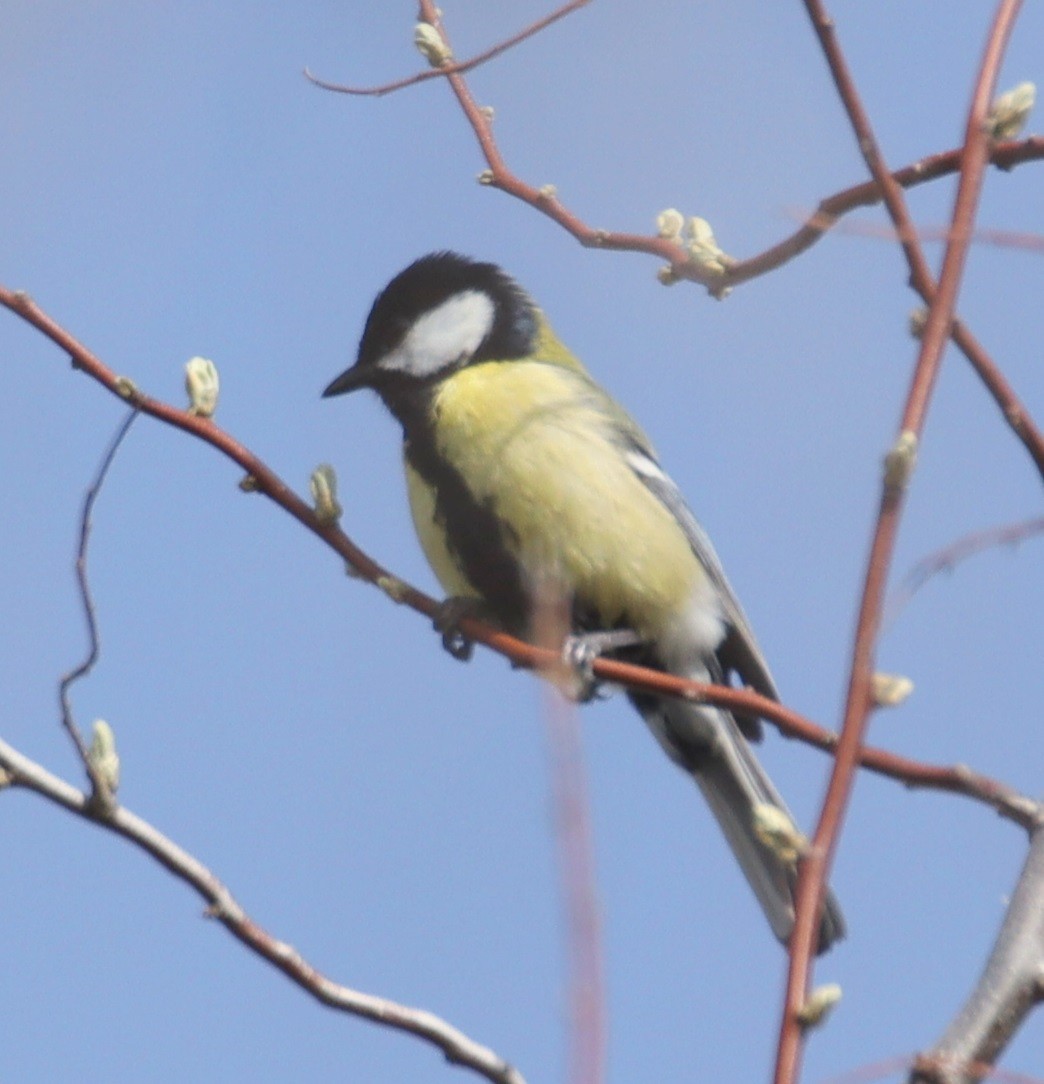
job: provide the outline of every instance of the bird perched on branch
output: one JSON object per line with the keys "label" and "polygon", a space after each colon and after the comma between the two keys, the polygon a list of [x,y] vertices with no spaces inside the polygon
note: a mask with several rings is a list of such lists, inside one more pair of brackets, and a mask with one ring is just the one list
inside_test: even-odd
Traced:
{"label": "bird perched on branch", "polygon": [[[732,675],[770,698],[779,699],[771,674],[709,539],[660,465],[644,433],[559,340],[530,296],[501,269],[448,251],[422,257],[397,275],[377,297],[367,318],[355,364],[328,385],[324,397],[370,387],[402,426],[406,481],[413,520],[426,557],[454,606],[476,607],[481,615],[516,636],[532,636],[535,606],[550,585],[567,600],[573,656],[597,651],[700,682],[725,683]],[[795,849],[778,843],[778,836],[800,838],[784,803],[748,744],[760,736],[759,721],[710,705],[631,691],[632,701],[669,757],[696,780],[779,940],[788,941],[794,924]],[[844,921],[834,897],[827,895],[819,928],[820,952],[844,935]]]}

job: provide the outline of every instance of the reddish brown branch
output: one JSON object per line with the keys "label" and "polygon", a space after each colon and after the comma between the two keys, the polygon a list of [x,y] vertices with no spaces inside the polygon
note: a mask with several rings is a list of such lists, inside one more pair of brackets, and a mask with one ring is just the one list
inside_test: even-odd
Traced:
{"label": "reddish brown branch", "polygon": [[[778,268],[809,249],[837,224],[844,215],[858,208],[874,206],[882,201],[882,191],[876,181],[870,180],[835,193],[821,201],[817,208],[793,234],[760,254],[739,261],[727,271],[726,280],[729,285],[735,285],[760,276]],[[892,178],[902,189],[909,189],[956,172],[960,166],[962,148],[953,148],[924,158],[892,173]],[[1034,136],[1024,140],[995,144],[992,149],[991,162],[999,168],[1009,170],[1017,164],[1044,158],[1044,137]],[[896,230],[891,236],[899,237]]]}
{"label": "reddish brown branch", "polygon": [[[606,1057],[606,997],[600,911],[586,773],[584,769],[582,734],[575,706],[550,687],[545,697],[555,840],[567,932],[566,943],[570,973],[569,1080],[575,1084],[604,1084]],[[567,691],[575,677],[555,649],[569,636],[570,605],[562,593],[548,584],[537,596],[533,625],[534,639],[559,661],[543,674],[551,684]]]}
{"label": "reddish brown branch", "polygon": [[[877,163],[874,179],[824,199],[813,216],[794,234],[760,254],[732,263],[723,271],[711,271],[694,260],[683,245],[670,238],[592,228],[560,202],[551,186],[537,187],[524,182],[508,168],[497,146],[489,116],[475,101],[461,75],[469,67],[502,51],[574,9],[570,4],[479,58],[461,65],[448,64],[403,81],[356,93],[385,93],[428,78],[447,77],[477,140],[488,167],[482,182],[524,202],[554,221],[584,246],[654,255],[667,261],[670,281],[684,279],[702,284],[716,296],[723,296],[730,288],[778,268],[812,246],[848,211],[885,200],[911,267],[911,284],[928,304],[934,296],[934,282],[919,247],[917,231],[905,210],[900,191],[959,169],[963,148],[936,154],[891,174],[885,169],[871,134],[865,148],[869,160]],[[949,326],[954,341],[970,361],[1008,423],[1033,458],[1039,472],[1044,478],[1044,437],[1012,387],[980,343],[958,319]],[[989,146],[990,161],[1007,171],[1019,163],[1044,158],[1044,138],[1034,136],[1026,140]],[[421,19],[436,27],[449,48],[449,43],[433,0],[420,0]],[[314,82],[329,89],[353,92],[350,88],[327,84],[307,74]],[[851,81],[846,73],[843,77],[851,91]]]}
{"label": "reddish brown branch", "polygon": [[[1040,475],[1044,476],[1044,437],[1003,373],[992,361],[985,349],[961,320],[953,320],[951,327],[952,339],[969,360],[992,396],[1004,419],[1020,440],[1033,459]],[[923,295],[927,301],[931,295]]]}
{"label": "reddish brown branch", "polygon": [[[969,113],[950,236],[947,242],[937,289],[933,290],[933,281],[917,240],[902,241],[918,291],[929,301],[930,307],[922,338],[917,370],[901,424],[903,430],[920,432],[954,315],[959,286],[974,230],[975,217],[990,153],[990,141],[987,120],[1002,57],[1021,6],[1021,0],[1001,0],[991,29]],[[913,228],[900,191],[896,186],[897,205],[893,212],[894,225],[901,231]]]}
{"label": "reddish brown branch", "polygon": [[[683,279],[700,283],[716,296],[723,296],[730,288],[776,268],[812,246],[840,216],[854,207],[884,201],[911,268],[911,285],[931,305],[936,285],[919,246],[917,231],[905,207],[901,190],[956,170],[961,164],[964,148],[932,156],[892,174],[885,165],[846,68],[833,70],[835,81],[860,135],[860,144],[874,180],[846,190],[823,201],[812,218],[792,236],[759,255],[731,264],[724,272],[711,269],[692,259],[685,247],[674,239],[592,228],[560,202],[552,186],[537,187],[523,181],[507,167],[493,134],[490,117],[475,101],[461,73],[444,67],[427,74],[446,77],[477,139],[488,168],[481,181],[524,202],[557,223],[585,247],[650,254],[666,259],[670,281]],[[1044,477],[1044,438],[1014,390],[980,343],[962,323],[952,318],[947,327],[996,402],[1003,416],[1032,456],[1040,474]],[[992,146],[983,131],[980,142],[984,151],[1000,168],[1010,169],[1018,162],[1044,157],[1044,141],[1038,137],[1021,142]],[[433,0],[420,0],[421,18],[439,31],[448,49],[450,44]],[[825,18],[818,30],[822,41],[832,40],[832,27]]]}
{"label": "reddish brown branch", "polygon": [[[345,559],[360,576],[384,590],[390,597],[433,619],[440,605],[422,592],[394,576],[355,545],[340,529],[325,522],[256,456],[212,421],[144,395],[106,366],[101,360],[44,312],[25,294],[0,286],[0,303],[47,336],[72,358],[74,367],[84,372],[118,398],[132,400],[139,411],[185,431],[206,442],[240,466],[263,492]],[[660,694],[701,699],[747,714],[757,715],[774,724],[781,732],[833,753],[838,736],[782,705],[750,690],[702,684],[626,663],[599,658],[593,664],[595,674],[605,682]],[[912,761],[881,750],[865,748],[860,752],[861,762],[870,769],[913,786],[924,786],[960,793],[986,803],[1006,817],[1025,826],[1032,824],[1035,806],[1004,785],[961,768],[944,768]],[[461,630],[469,639],[487,646],[523,669],[544,670],[558,666],[562,660],[555,651],[521,641],[469,617],[461,620]]]}
{"label": "reddish brown branch", "polygon": [[570,1004],[569,1080],[577,1084],[601,1084],[605,1078],[606,1046],[606,1000],[600,912],[594,863],[594,844],[590,822],[587,781],[583,761],[582,736],[575,707],[549,690],[546,710],[551,762],[552,794],[560,879],[564,902],[571,977]]}
{"label": "reddish brown branch", "polygon": [[808,995],[819,915],[832,860],[841,831],[870,714],[873,660],[888,572],[892,560],[905,491],[946,342],[952,326],[957,295],[989,152],[986,118],[1003,52],[1019,9],[1019,0],[1000,0],[976,82],[966,130],[958,188],[952,219],[953,233],[945,251],[937,289],[920,249],[901,189],[888,170],[834,31],[834,25],[821,0],[805,0],[805,5],[868,168],[880,188],[918,289],[931,298],[928,317],[902,418],[891,467],[886,473],[859,609],[842,730],[822,810],[809,850],[800,867],[796,899],[796,923],[790,946],[790,965],[775,1068],[775,1084],[794,1084],[798,1076],[803,1046],[800,1010]]}
{"label": "reddish brown branch", "polygon": [[395,81],[372,87],[355,87],[326,81],[314,75],[308,68],[303,69],[305,77],[314,84],[322,89],[354,96],[382,96],[442,76],[467,72],[491,60],[545,29],[549,26],[590,2],[590,0],[571,0],[555,11],[531,24],[523,30],[465,61],[451,61],[432,69],[422,71]]}
{"label": "reddish brown branch", "polygon": [[[595,666],[598,675],[618,684],[676,696],[689,696],[728,708],[740,714],[758,716],[770,722],[785,736],[798,739],[833,755],[838,747],[838,734],[821,727],[794,711],[751,690],[701,684],[656,673],[656,680],[649,680],[649,670],[620,663],[603,661]],[[867,769],[915,788],[931,788],[971,797],[992,807],[1002,816],[1029,830],[1038,824],[1043,813],[1040,804],[998,781],[973,771],[964,765],[940,766],[924,763],[878,748],[863,745],[858,754],[859,763]]]}

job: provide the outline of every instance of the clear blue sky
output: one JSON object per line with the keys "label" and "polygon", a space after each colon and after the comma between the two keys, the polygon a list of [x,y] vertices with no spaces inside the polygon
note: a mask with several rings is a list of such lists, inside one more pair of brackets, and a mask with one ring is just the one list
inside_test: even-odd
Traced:
{"label": "clear blue sky", "polygon": [[[416,255],[445,246],[504,263],[543,303],[561,334],[641,421],[714,538],[790,705],[835,726],[883,451],[891,439],[915,350],[905,328],[913,300],[897,250],[880,239],[835,235],[792,266],[717,303],[694,287],[661,288],[648,258],[586,251],[530,210],[473,183],[483,164],[446,88],[433,83],[381,100],[350,100],[309,86],[303,66],[333,80],[373,83],[414,70],[413,4],[105,4],[14,0],[0,29],[1,281],[26,290],[113,367],[153,394],[182,403],[182,363],[196,353],[215,359],[224,385],[218,420],[301,491],[317,462],[337,465],[348,533],[395,572],[434,589],[408,524],[394,427],[372,399],[321,402],[319,390],[349,363],[375,290]],[[256,919],[336,980],[434,1010],[517,1064],[532,1082],[564,1079],[564,954],[539,687],[485,652],[464,668],[447,657],[424,621],[343,575],[338,560],[277,509],[237,490],[238,472],[205,447],[145,418],[136,425],[97,508],[92,570],[105,654],[74,700],[82,724],[103,716],[115,726],[125,768],[121,799],[211,865]],[[725,250],[746,256],[781,238],[798,212],[865,175],[800,5],[745,3],[594,4],[471,78],[511,163],[595,225],[644,232],[668,205],[710,219]],[[421,1043],[323,1010],[202,917],[194,895],[126,844],[23,793],[2,794],[3,1078],[14,1081],[469,1080]],[[609,983],[611,1081],[764,1080],[771,1061],[784,963],[698,797],[619,698],[583,711]],[[937,1037],[977,973],[1025,853],[1019,832],[972,803],[861,777],[834,876],[851,935],[817,970],[846,997],[809,1050],[806,1079],[817,1082],[912,1051]],[[0,435],[3,737],[69,779],[80,775],[55,712],[55,680],[84,650],[71,561],[81,494],[123,410],[13,316],[0,314],[6,416]],[[985,555],[928,585],[883,639],[879,663],[917,682],[909,704],[874,721],[873,741],[938,762],[964,762],[1039,794],[1043,764],[1041,541]],[[896,166],[958,142],[990,4],[837,3],[837,23],[888,159]],[[960,356],[948,354],[902,530],[896,569],[971,531],[1040,514],[1040,480]],[[977,247],[960,310],[1044,421],[1040,254]],[[983,225],[1044,233],[1040,165],[988,176]],[[762,754],[802,821],[811,822],[825,782],[826,758],[770,733]],[[460,55],[481,48],[546,11],[546,4],[458,1],[446,13]],[[1001,83],[1043,82],[1044,13],[1027,4]],[[920,224],[942,225],[953,193],[948,180],[911,197]],[[1010,1052],[1009,1067],[1040,1073],[1044,1035],[1036,1018]]]}

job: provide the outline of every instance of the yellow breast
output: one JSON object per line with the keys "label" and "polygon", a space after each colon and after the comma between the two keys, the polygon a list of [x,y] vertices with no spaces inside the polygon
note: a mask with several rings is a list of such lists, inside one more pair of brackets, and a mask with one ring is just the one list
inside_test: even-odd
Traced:
{"label": "yellow breast", "polygon": [[[538,362],[492,362],[466,367],[438,387],[433,404],[437,451],[460,473],[478,502],[487,503],[506,527],[503,536],[530,582],[550,581],[566,586],[607,628],[623,622],[654,638],[685,609],[706,578],[681,527],[629,467],[603,393],[580,371]],[[408,470],[411,509],[429,561],[447,592],[476,595],[433,530],[434,498],[416,474]]]}

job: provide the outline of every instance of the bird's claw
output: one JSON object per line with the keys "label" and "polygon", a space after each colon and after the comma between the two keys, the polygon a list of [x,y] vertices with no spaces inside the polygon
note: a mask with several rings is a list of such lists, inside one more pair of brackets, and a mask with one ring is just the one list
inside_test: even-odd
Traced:
{"label": "bird's claw", "polygon": [[642,643],[641,637],[631,629],[616,629],[571,635],[565,639],[562,650],[562,661],[570,670],[576,682],[576,688],[573,694],[578,701],[587,702],[599,695],[601,683],[594,673],[593,665],[596,660],[611,651],[626,647],[636,646]]}
{"label": "bird's claw", "polygon": [[568,669],[575,684],[570,691],[575,700],[586,703],[597,695],[599,684],[593,672],[593,664],[599,653],[585,635],[571,635],[565,641],[562,648],[562,662]]}
{"label": "bird's claw", "polygon": [[434,629],[441,634],[442,646],[451,656],[459,661],[468,661],[473,653],[474,644],[460,629],[459,624],[464,618],[479,616],[481,612],[481,604],[478,600],[464,596],[451,596],[440,603],[433,620]]}

